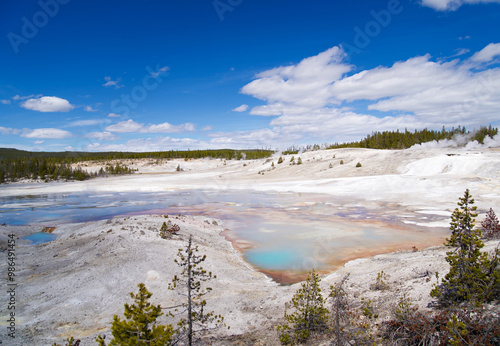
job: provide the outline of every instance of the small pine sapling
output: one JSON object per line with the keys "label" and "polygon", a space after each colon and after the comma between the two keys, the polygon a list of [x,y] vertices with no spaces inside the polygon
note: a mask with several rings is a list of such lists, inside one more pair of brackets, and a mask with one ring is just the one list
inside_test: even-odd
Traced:
{"label": "small pine sapling", "polygon": [[307,341],[313,332],[321,332],[328,329],[328,311],[324,306],[324,301],[319,284],[320,279],[313,269],[309,274],[309,276],[306,281],[301,284],[301,288],[296,292],[292,299],[291,303],[295,311],[289,315],[286,311],[284,316],[286,323],[277,327],[277,330],[280,334],[280,340],[281,344],[299,343]]}
{"label": "small pine sapling", "polygon": [[485,219],[481,224],[482,229],[484,238],[488,239],[492,239],[499,238],[500,236],[500,224],[498,219],[495,213],[491,207],[487,214]]}
{"label": "small pine sapling", "polygon": [[206,255],[198,255],[198,246],[193,246],[192,239],[190,235],[186,249],[178,249],[177,258],[173,261],[182,268],[180,276],[175,275],[168,287],[171,290],[179,289],[185,298],[185,302],[179,306],[183,309],[175,308],[174,312],[185,316],[178,322],[177,338],[177,342],[186,339],[188,345],[193,345],[195,333],[217,329],[225,325],[223,315],[217,315],[212,311],[207,313],[205,310],[207,303],[204,297],[213,290],[209,287],[204,288],[203,283],[216,278],[216,276],[201,267],[201,263],[206,260]]}
{"label": "small pine sapling", "polygon": [[377,274],[376,282],[369,287],[373,290],[385,290],[389,289],[388,276],[384,271],[382,271],[378,273]]}

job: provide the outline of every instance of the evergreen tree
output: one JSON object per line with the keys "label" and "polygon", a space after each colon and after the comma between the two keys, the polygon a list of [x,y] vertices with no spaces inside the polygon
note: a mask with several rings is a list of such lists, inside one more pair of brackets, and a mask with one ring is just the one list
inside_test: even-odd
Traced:
{"label": "evergreen tree", "polygon": [[213,290],[209,287],[203,288],[201,284],[216,277],[202,268],[200,264],[206,260],[206,255],[201,256],[197,254],[199,248],[192,245],[192,236],[190,236],[186,248],[178,250],[178,258],[174,260],[182,269],[180,276],[175,275],[170,285],[169,283],[169,289],[173,290],[177,288],[183,289],[182,295],[186,296],[186,301],[181,305],[183,309],[180,313],[185,315],[178,324],[179,328],[177,332],[179,339],[187,338],[188,345],[193,346],[194,334],[205,330],[218,328],[224,325],[222,315],[216,315],[213,311],[209,312],[205,312],[206,301],[202,298]]}
{"label": "evergreen tree", "polygon": [[[139,291],[136,295],[129,293],[135,303],[131,305],[125,304],[125,309],[124,313],[126,320],[122,320],[115,314],[111,329],[113,337],[108,346],[158,346],[171,345],[171,340],[173,333],[173,328],[171,324],[165,326],[156,324],[156,321],[162,314],[160,305],[156,306],[149,303],[148,300],[153,295],[146,288],[142,282],[138,285]],[[106,345],[103,337],[99,336],[96,341],[102,346]]]}
{"label": "evergreen tree", "polygon": [[484,238],[498,238],[500,235],[500,226],[499,221],[495,213],[491,207],[489,211],[487,214],[485,219],[481,224],[482,229]]}
{"label": "evergreen tree", "polygon": [[447,252],[446,260],[450,265],[450,271],[443,279],[441,285],[435,287],[431,292],[431,296],[438,298],[440,304],[445,305],[467,302],[478,303],[487,302],[499,297],[500,289],[500,252],[497,248],[494,258],[490,258],[487,253],[481,252],[481,249],[484,245],[481,239],[481,231],[474,228],[477,207],[473,206],[474,200],[467,189],[458,203],[459,207],[453,212],[450,228],[452,232],[451,237],[445,242],[445,246],[454,247],[454,251]]}
{"label": "evergreen tree", "polygon": [[310,337],[312,332],[320,332],[328,329],[327,323],[328,321],[328,311],[324,306],[324,301],[319,284],[320,279],[313,269],[309,274],[309,276],[306,281],[301,284],[301,288],[296,292],[292,299],[291,303],[296,312],[289,314],[286,311],[284,317],[287,323],[277,327],[278,332],[281,332],[280,339],[282,344],[300,343],[305,341]]}
{"label": "evergreen tree", "polygon": [[283,162],[283,160],[281,156],[280,157],[278,160],[278,164],[284,163]]}
{"label": "evergreen tree", "polygon": [[303,164],[302,163],[302,159],[299,157],[297,161],[297,165]]}

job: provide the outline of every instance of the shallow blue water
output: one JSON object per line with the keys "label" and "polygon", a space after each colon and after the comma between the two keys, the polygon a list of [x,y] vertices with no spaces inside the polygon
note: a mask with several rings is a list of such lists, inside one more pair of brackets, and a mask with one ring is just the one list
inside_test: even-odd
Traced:
{"label": "shallow blue water", "polygon": [[57,239],[57,236],[53,234],[43,232],[39,232],[23,238],[21,239],[26,239],[31,241],[31,245],[36,245],[49,242],[54,240]]}

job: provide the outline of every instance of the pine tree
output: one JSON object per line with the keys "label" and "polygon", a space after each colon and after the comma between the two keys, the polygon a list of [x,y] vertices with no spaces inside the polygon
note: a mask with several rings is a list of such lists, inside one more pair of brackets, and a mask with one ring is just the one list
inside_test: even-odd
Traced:
{"label": "pine tree", "polygon": [[[138,285],[139,291],[136,295],[129,293],[135,303],[131,305],[125,304],[125,309],[124,313],[126,320],[122,320],[115,314],[111,329],[113,337],[108,346],[158,346],[171,345],[171,339],[174,331],[171,324],[165,326],[156,324],[156,321],[162,314],[160,305],[155,306],[147,301],[153,295],[146,288],[142,282]],[[106,345],[103,337],[99,336],[96,341],[102,346]]]}
{"label": "pine tree", "polygon": [[283,162],[283,160],[281,156],[278,160],[278,164],[284,163]]}
{"label": "pine tree", "polygon": [[280,339],[281,343],[285,344],[305,342],[311,335],[312,332],[319,332],[327,329],[328,317],[328,311],[324,306],[324,301],[319,284],[320,279],[313,269],[309,274],[309,276],[306,281],[302,283],[301,287],[293,297],[291,303],[296,312],[289,314],[285,313],[284,317],[287,323],[277,327],[278,332],[281,332]]}
{"label": "pine tree", "polygon": [[302,159],[299,157],[297,161],[297,165],[303,164],[302,163]]}
{"label": "pine tree", "polygon": [[216,277],[202,268],[200,264],[206,260],[206,255],[201,256],[197,255],[198,247],[192,245],[192,236],[190,236],[186,248],[178,250],[178,258],[174,260],[182,269],[180,276],[175,275],[170,285],[169,283],[169,289],[173,290],[177,288],[183,289],[182,295],[186,296],[186,301],[181,305],[184,310],[180,311],[180,314],[185,314],[186,317],[181,319],[178,324],[179,328],[177,332],[179,339],[187,338],[188,345],[193,345],[194,335],[196,333],[210,329],[216,329],[224,325],[224,317],[221,315],[216,315],[213,311],[209,312],[205,312],[206,301],[202,298],[213,290],[209,287],[203,288],[201,284]]}
{"label": "pine tree", "polygon": [[445,305],[467,302],[476,303],[487,302],[499,297],[500,273],[500,252],[497,248],[494,258],[489,257],[487,253],[480,251],[484,245],[481,239],[481,231],[474,228],[477,207],[473,206],[474,201],[468,189],[458,203],[459,207],[452,214],[451,228],[452,233],[450,238],[446,240],[445,245],[456,249],[447,253],[446,261],[450,264],[450,271],[443,279],[441,285],[435,287],[431,292],[431,296],[438,298],[440,304]]}
{"label": "pine tree", "polygon": [[500,226],[499,221],[495,213],[491,207],[489,211],[487,214],[485,219],[481,224],[483,230],[483,234],[484,238],[490,239],[491,238],[498,238],[500,235]]}

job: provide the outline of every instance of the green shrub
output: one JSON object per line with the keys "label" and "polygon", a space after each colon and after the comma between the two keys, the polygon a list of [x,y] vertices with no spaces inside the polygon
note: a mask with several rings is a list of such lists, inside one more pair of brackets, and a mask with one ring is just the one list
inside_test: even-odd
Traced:
{"label": "green shrub", "polygon": [[[138,286],[140,291],[135,295],[131,292],[130,295],[134,300],[134,304],[131,305],[125,304],[125,320],[120,319],[116,314],[114,317],[111,329],[113,337],[108,346],[134,345],[139,346],[162,346],[171,344],[171,339],[174,333],[173,326],[170,324],[165,326],[156,324],[157,318],[163,315],[160,305],[155,306],[148,302],[152,295],[141,282]],[[96,340],[100,346],[106,345],[103,337],[99,335]]]}
{"label": "green shrub", "polygon": [[295,311],[289,315],[286,311],[284,317],[287,323],[277,327],[277,331],[280,332],[280,341],[282,344],[299,343],[303,343],[310,337],[312,332],[320,332],[328,330],[328,311],[324,306],[324,301],[319,284],[320,279],[313,269],[309,274],[309,276],[306,281],[301,284],[301,288],[296,292],[292,299],[291,303]]}

